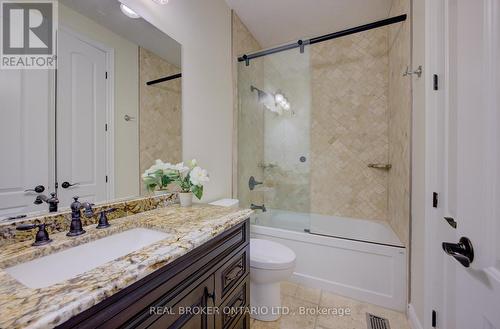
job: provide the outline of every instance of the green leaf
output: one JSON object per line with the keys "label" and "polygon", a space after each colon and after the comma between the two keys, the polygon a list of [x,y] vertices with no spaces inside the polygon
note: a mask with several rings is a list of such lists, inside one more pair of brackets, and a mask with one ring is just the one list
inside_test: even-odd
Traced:
{"label": "green leaf", "polygon": [[152,183],[154,184],[150,184],[146,185],[146,187],[149,192],[153,192],[155,189],[157,185],[156,183]]}
{"label": "green leaf", "polygon": [[191,190],[196,197],[200,200],[201,200],[203,193],[203,186],[200,185],[196,185],[191,187]]}
{"label": "green leaf", "polygon": [[162,186],[166,187],[167,186],[173,181],[169,176],[163,175],[161,178],[161,182]]}

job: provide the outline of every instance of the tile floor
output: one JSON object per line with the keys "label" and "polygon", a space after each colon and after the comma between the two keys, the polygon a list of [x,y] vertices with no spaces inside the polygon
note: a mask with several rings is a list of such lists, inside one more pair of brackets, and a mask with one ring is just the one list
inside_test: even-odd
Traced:
{"label": "tile floor", "polygon": [[[290,282],[283,282],[281,286],[282,302],[282,306],[290,308],[289,314],[282,315],[280,319],[274,322],[263,322],[251,319],[251,329],[367,329],[366,318],[366,312],[389,319],[391,329],[410,329],[405,314],[370,304],[354,300],[340,296],[318,289],[310,288]],[[321,315],[313,314],[298,314],[301,307],[314,310],[326,310],[326,314]],[[347,311],[349,308],[351,315],[339,315],[342,310]],[[335,309],[338,314],[333,314]]]}

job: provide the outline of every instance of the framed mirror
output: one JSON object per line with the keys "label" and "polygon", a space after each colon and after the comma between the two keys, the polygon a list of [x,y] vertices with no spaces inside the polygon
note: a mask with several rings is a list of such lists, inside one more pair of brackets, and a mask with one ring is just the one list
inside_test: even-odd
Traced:
{"label": "framed mirror", "polygon": [[181,132],[182,122],[181,99],[181,45],[116,0],[60,0],[58,6],[57,51],[57,70],[41,69],[0,70],[0,126],[2,158],[0,176],[0,219],[7,220],[16,217],[38,215],[49,211],[46,201],[52,192],[57,194],[60,210],[69,207],[74,196],[79,196],[81,200],[98,203],[137,197],[146,194],[140,175],[158,159],[174,163],[182,160]]}

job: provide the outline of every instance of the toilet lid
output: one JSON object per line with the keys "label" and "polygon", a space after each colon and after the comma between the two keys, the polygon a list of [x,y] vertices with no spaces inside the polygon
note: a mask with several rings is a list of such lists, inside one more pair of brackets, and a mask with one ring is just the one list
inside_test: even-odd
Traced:
{"label": "toilet lid", "polygon": [[261,239],[250,239],[250,266],[255,268],[268,269],[285,269],[294,267],[296,255],[292,250],[285,246],[272,241]]}

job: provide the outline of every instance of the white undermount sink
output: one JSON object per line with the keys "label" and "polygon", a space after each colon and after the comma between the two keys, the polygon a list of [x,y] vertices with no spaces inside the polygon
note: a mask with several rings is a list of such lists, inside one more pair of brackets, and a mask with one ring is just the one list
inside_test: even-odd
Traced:
{"label": "white undermount sink", "polygon": [[7,268],[5,271],[22,284],[30,288],[40,288],[47,287],[71,278],[100,266],[108,262],[143,248],[158,241],[162,240],[172,235],[171,234],[149,229],[141,228],[135,228],[123,232],[112,235],[39,258]]}

